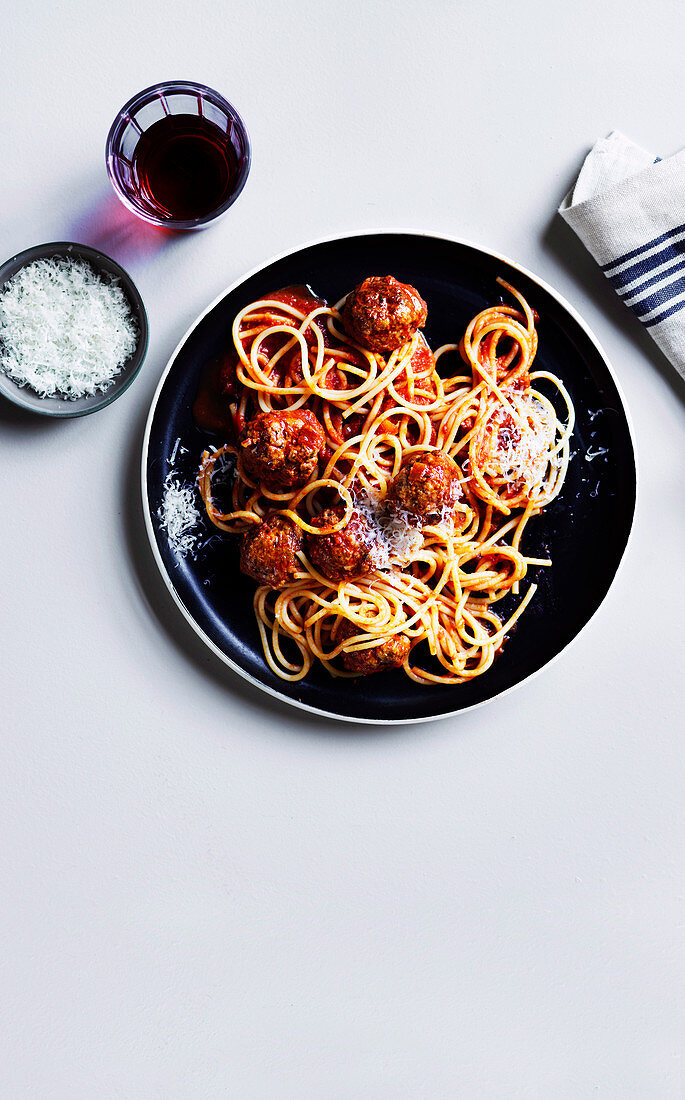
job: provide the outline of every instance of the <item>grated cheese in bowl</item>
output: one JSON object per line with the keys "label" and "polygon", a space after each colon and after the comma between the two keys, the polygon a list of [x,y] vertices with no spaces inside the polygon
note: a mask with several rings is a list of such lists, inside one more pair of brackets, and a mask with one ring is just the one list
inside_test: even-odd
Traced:
{"label": "grated cheese in bowl", "polygon": [[71,401],[107,391],[136,348],[139,332],[128,300],[116,276],[99,275],[89,263],[81,259],[57,255],[27,263],[7,280],[0,290],[0,371],[21,387],[28,387],[41,397],[56,397]]}

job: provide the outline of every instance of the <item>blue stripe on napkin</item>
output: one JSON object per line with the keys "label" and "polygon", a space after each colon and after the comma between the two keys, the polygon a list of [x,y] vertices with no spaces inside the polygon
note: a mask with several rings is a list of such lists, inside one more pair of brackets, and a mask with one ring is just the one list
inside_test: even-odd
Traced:
{"label": "blue stripe on napkin", "polygon": [[633,281],[640,276],[648,274],[671,260],[676,260],[685,255],[685,237],[662,248],[651,256],[641,260],[627,268],[617,274],[612,275],[604,272],[614,288],[620,293],[620,288]]}
{"label": "blue stripe on napkin", "polygon": [[[672,278],[685,267],[685,223],[663,233],[642,245],[625,253],[609,263],[600,266],[607,278],[624,302],[646,327],[652,327],[685,308],[685,277]],[[644,292],[665,280],[665,284],[648,294]],[[632,259],[637,261],[626,266]]]}
{"label": "blue stripe on napkin", "polygon": [[[639,293],[643,292],[649,287],[664,280],[678,271],[685,267],[685,258],[681,258],[678,262],[671,264],[659,271],[650,278],[641,280],[633,287],[623,290],[616,288],[620,296],[625,300],[629,299]],[[685,248],[684,246],[683,253],[685,256]],[[682,244],[685,246],[685,240]]]}
{"label": "blue stripe on napkin", "polygon": [[685,291],[685,278],[680,278],[652,293],[632,303],[627,302],[630,308],[638,317],[642,318],[651,313],[657,308],[665,304]]}
{"label": "blue stripe on napkin", "polygon": [[673,239],[681,234],[685,233],[685,223],[664,233],[650,241],[626,253],[609,263],[600,266],[602,271],[606,273],[631,259],[643,254],[652,248],[660,244]]}
{"label": "blue stripe on napkin", "polygon": [[644,322],[645,327],[651,327],[657,324],[671,316],[685,307],[685,298],[664,311]]}

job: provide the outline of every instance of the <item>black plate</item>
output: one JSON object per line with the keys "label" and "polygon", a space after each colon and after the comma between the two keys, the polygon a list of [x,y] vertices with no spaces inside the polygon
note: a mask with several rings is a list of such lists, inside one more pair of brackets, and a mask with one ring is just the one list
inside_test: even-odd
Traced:
{"label": "black plate", "polygon": [[[636,473],[631,433],[616,381],[599,346],[579,317],[548,287],[510,261],[462,242],[412,233],[378,232],[319,242],[271,262],[232,287],[195,324],[171,359],[152,404],[143,457],[144,496],[147,526],[157,561],[173,596],[201,637],[233,668],[264,689],[289,702],[346,720],[392,722],[425,720],[464,710],[496,697],[541,669],[566,647],[590,619],[606,595],[627,544],[635,507]],[[202,535],[210,541],[195,557],[177,558],[157,520],[166,475],[173,469],[180,479],[193,485],[202,449],[212,440],[194,426],[191,410],[203,364],[229,344],[232,319],[240,308],[282,286],[304,282],[333,303],[366,275],[388,273],[416,286],[428,304],[427,338],[432,347],[459,339],[469,319],[499,298],[498,275],[510,281],[540,314],[538,368],[552,370],[563,379],[575,402],[577,421],[568,476],[560,497],[528,526],[523,548],[533,557],[549,552],[553,567],[531,571],[540,588],[491,670],[471,682],[453,687],[422,687],[398,671],[350,681],[332,678],[319,666],[305,680],[291,685],[273,675],[264,661],[252,608],[253,584],[238,572],[237,538],[221,534],[203,519]],[[174,468],[168,463],[178,438],[187,452],[178,451]]]}

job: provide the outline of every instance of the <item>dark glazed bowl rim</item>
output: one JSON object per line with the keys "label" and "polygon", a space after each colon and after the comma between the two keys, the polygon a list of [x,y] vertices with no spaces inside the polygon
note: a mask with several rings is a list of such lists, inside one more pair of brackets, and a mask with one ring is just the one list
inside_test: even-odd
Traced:
{"label": "dark glazed bowl rim", "polygon": [[20,386],[0,371],[0,394],[17,406],[27,411],[54,418],[74,418],[88,415],[106,407],[125,392],[135,379],[144,361],[149,341],[149,328],[147,314],[141,295],[128,273],[112,258],[92,247],[74,242],[61,241],[34,246],[11,257],[0,266],[0,290],[11,277],[34,261],[62,255],[76,257],[89,263],[97,272],[114,276],[120,281],[138,328],[138,337],[135,349],[109,388],[104,392],[73,400],[57,397],[42,397],[29,387]]}
{"label": "dark glazed bowl rim", "polygon": [[[213,88],[198,82],[182,80],[158,82],[141,90],[129,99],[118,112],[108,132],[105,147],[105,158],[108,176],[118,198],[134,215],[159,228],[181,231],[204,228],[221,218],[240,196],[250,173],[252,154],[249,132],[241,115],[227,98]],[[136,205],[121,187],[114,166],[114,146],[124,127],[128,124],[131,112],[144,100],[154,93],[162,95],[171,92],[182,92],[186,90],[192,93],[208,93],[219,101],[241,134],[245,149],[240,166],[236,184],[225,201],[208,214],[198,219],[165,219],[157,218]]]}

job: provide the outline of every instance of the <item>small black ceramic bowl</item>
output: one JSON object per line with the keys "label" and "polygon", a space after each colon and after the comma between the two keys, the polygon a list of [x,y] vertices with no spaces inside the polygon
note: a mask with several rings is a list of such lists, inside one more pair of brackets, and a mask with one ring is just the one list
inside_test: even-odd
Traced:
{"label": "small black ceramic bowl", "polygon": [[146,311],[139,292],[128,274],[111,258],[91,247],[71,242],[55,242],[32,247],[12,257],[0,266],[0,293],[8,280],[22,268],[37,260],[55,257],[77,258],[90,264],[97,274],[116,278],[128,301],[138,332],[136,348],[107,389],[103,392],[75,399],[41,396],[27,386],[19,386],[0,370],[0,394],[21,408],[42,415],[56,417],[78,417],[97,411],[108,405],[124,392],[133,381],[144,360],[148,344],[148,324]]}

